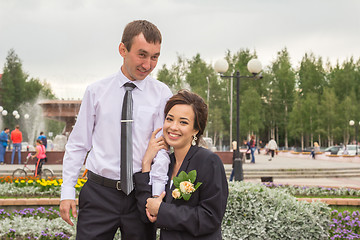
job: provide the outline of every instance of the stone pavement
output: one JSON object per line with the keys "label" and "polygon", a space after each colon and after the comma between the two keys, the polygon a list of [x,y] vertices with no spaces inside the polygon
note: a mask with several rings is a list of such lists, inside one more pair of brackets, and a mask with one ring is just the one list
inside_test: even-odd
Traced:
{"label": "stone pavement", "polygon": [[[274,157],[273,161],[268,161],[270,155],[260,154],[261,155],[255,154],[255,164],[250,164],[248,159],[243,165],[244,171],[248,170],[269,169],[334,169],[349,168],[360,169],[360,157],[345,158],[341,157],[329,157],[322,154],[321,155],[317,155],[315,160],[308,155],[298,154],[294,154],[290,152],[279,152],[279,154]],[[285,184],[296,185],[313,186],[336,187],[347,187],[360,189],[360,173],[359,176],[353,177],[341,177],[333,178],[335,177],[321,178],[278,178],[274,177],[273,180],[275,184]],[[259,179],[246,179],[243,181],[260,182],[262,181]],[[225,164],[225,167],[229,172],[233,165],[230,164]]]}

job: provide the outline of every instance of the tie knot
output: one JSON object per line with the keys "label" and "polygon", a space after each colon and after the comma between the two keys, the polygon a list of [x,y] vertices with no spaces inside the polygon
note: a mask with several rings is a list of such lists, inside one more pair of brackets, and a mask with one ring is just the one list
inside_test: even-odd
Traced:
{"label": "tie knot", "polygon": [[125,90],[127,91],[131,91],[137,86],[135,84],[128,82],[124,84]]}

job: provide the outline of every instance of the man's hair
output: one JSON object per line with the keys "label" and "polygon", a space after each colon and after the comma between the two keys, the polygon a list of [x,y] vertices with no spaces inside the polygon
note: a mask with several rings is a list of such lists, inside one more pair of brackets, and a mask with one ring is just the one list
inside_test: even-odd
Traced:
{"label": "man's hair", "polygon": [[153,24],[145,20],[137,20],[127,24],[125,28],[123,33],[121,42],[123,43],[128,51],[130,51],[133,42],[133,38],[137,36],[141,33],[143,34],[145,38],[148,43],[155,43],[153,44],[160,43],[160,45],[162,41],[162,37],[160,32],[158,28]]}
{"label": "man's hair", "polygon": [[44,134],[42,133],[44,132],[40,132],[40,135]]}
{"label": "man's hair", "polygon": [[15,128],[18,129],[21,127],[18,125],[16,125]]}
{"label": "man's hair", "polygon": [[9,130],[9,128],[4,128],[4,131]]}
{"label": "man's hair", "polygon": [[189,105],[191,106],[194,112],[195,117],[194,122],[194,126],[193,126],[195,130],[198,130],[197,136],[198,140],[195,142],[199,143],[201,137],[206,127],[208,114],[208,108],[204,100],[198,95],[194,93],[187,90],[180,90],[177,94],[171,97],[166,104],[164,111],[165,115],[166,116],[173,106],[180,104]]}

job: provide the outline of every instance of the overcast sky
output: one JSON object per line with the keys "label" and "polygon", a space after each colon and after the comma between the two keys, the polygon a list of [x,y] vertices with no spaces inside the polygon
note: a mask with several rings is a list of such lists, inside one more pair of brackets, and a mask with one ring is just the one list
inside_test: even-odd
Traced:
{"label": "overcast sky", "polygon": [[124,26],[130,21],[138,19],[146,19],[158,26],[163,36],[163,41],[158,69],[164,64],[170,66],[175,63],[178,54],[189,59],[197,53],[210,64],[225,56],[225,52],[229,50],[234,53],[245,47],[257,52],[259,59],[266,67],[276,58],[277,52],[287,46],[293,64],[296,68],[306,52],[311,52],[335,64],[337,60],[341,62],[353,56],[358,61],[360,54],[360,0],[248,0],[90,0],[0,0],[0,72],[2,72],[8,50],[14,48],[23,63],[23,68],[30,76],[50,83],[57,97],[67,99],[77,99],[82,97],[87,85],[118,71],[122,63],[122,59],[118,52],[118,47]]}

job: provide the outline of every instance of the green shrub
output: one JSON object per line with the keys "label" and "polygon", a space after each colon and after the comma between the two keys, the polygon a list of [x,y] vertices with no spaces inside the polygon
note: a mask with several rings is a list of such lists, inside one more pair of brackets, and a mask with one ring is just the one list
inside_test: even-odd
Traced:
{"label": "green shrub", "polygon": [[308,203],[303,201],[297,201],[296,198],[282,190],[270,189],[260,184],[241,182],[229,183],[229,195],[227,209],[222,223],[223,239],[324,239],[328,239],[329,226],[330,220],[330,209],[326,204],[319,202]]}

